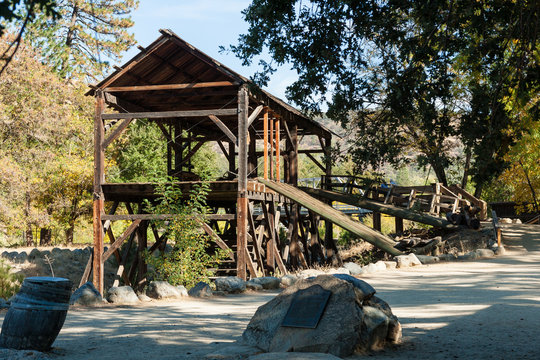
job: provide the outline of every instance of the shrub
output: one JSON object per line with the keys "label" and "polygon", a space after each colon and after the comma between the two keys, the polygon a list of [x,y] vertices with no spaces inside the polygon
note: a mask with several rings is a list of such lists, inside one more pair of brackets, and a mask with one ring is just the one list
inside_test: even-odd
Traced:
{"label": "shrub", "polygon": [[11,267],[2,260],[0,260],[0,298],[6,299],[6,300],[10,298],[19,291],[21,285],[24,278],[24,276],[20,274],[10,273]]}
{"label": "shrub", "polygon": [[206,196],[208,192],[208,184],[204,183],[193,188],[187,201],[183,199],[181,190],[172,182],[159,185],[158,190],[162,195],[155,206],[147,202],[146,206],[150,213],[161,214],[175,214],[169,221],[157,221],[159,227],[166,229],[167,235],[173,243],[173,250],[156,257],[146,251],[144,255],[145,261],[154,268],[155,279],[167,281],[173,285],[183,285],[190,288],[200,281],[209,282],[209,277],[215,274],[214,268],[229,254],[219,248],[210,252],[211,238],[202,230],[201,226],[205,221],[205,216],[207,212],[206,203]]}

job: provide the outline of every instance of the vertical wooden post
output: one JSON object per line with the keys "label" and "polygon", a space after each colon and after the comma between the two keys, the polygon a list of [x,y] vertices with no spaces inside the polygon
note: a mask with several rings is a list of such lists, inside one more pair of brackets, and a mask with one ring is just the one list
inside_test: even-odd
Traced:
{"label": "vertical wooden post", "polygon": [[238,95],[238,185],[237,214],[237,276],[242,279],[246,280],[247,276],[246,272],[247,252],[248,198],[247,200],[247,141],[248,131],[247,127],[248,115],[248,92],[246,86],[244,85],[240,87]]}
{"label": "vertical wooden post", "polygon": [[138,234],[138,253],[139,259],[138,263],[137,276],[136,289],[142,290],[146,284],[146,279],[147,267],[146,263],[143,258],[143,251],[147,249],[148,247],[147,239],[148,223],[147,221],[142,221],[137,230]]}
{"label": "vertical wooden post", "polygon": [[405,231],[404,230],[403,218],[397,217],[395,217],[395,230],[396,234],[401,234]]}
{"label": "vertical wooden post", "polygon": [[381,222],[382,221],[381,217],[381,213],[377,212],[373,212],[373,228],[378,231],[381,232],[382,227]]}
{"label": "vertical wooden post", "polygon": [[270,179],[275,179],[274,174],[274,165],[273,161],[274,155],[274,123],[273,119],[269,119],[269,123],[270,127],[269,132],[269,142],[270,146],[269,153],[269,165]]}
{"label": "vertical wooden post", "polygon": [[[324,241],[326,252],[327,259],[331,259],[333,263],[338,255],[336,246],[333,239],[333,224],[330,220],[325,220],[325,237]],[[324,139],[324,146],[323,150],[325,155],[325,179],[324,188],[330,190],[331,178],[332,171],[331,152],[331,137],[329,136]],[[332,201],[330,201],[328,205],[332,206]]]}
{"label": "vertical wooden post", "polygon": [[281,174],[280,173],[280,117],[276,116],[275,121],[275,134],[276,162],[276,181],[280,181]]}
{"label": "vertical wooden post", "polygon": [[257,164],[256,141],[256,134],[255,130],[248,130],[249,135],[249,139],[250,141],[248,147],[248,177],[251,178],[257,177]]}
{"label": "vertical wooden post", "polygon": [[102,189],[102,185],[105,179],[104,174],[104,150],[102,145],[104,137],[104,125],[101,116],[104,109],[104,98],[102,91],[96,91],[96,100],[94,122],[94,172],[93,195],[93,229],[94,245],[93,268],[93,284],[102,295],[104,290],[104,272],[102,258],[104,243],[104,232],[102,220],[102,215],[104,211],[104,198]]}
{"label": "vertical wooden post", "polygon": [[182,168],[183,155],[181,150],[183,144],[181,139],[182,135],[182,126],[178,121],[174,121],[174,131],[173,140],[176,145],[174,148],[174,173],[181,174]]}
{"label": "vertical wooden post", "polygon": [[263,125],[263,139],[264,143],[263,145],[264,167],[264,179],[268,179],[268,126],[268,108],[264,108]]}
{"label": "vertical wooden post", "polygon": [[229,164],[229,176],[233,178],[236,171],[236,167],[235,150],[235,145],[233,142],[229,142],[228,160]]}

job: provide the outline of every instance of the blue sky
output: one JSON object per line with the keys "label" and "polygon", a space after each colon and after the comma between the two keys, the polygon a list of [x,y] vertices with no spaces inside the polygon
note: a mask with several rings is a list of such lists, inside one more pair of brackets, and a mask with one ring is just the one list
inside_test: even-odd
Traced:
{"label": "blue sky", "polygon": [[[183,39],[228,67],[245,76],[250,77],[257,69],[256,65],[249,67],[243,67],[240,61],[231,53],[219,53],[219,46],[226,46],[236,43],[239,35],[247,31],[248,25],[242,18],[241,11],[249,6],[251,1],[243,0],[140,0],[139,8],[132,15],[135,24],[132,30],[139,45],[146,46],[160,36],[159,29],[170,29]],[[285,88],[293,82],[296,76],[295,72],[287,68],[281,68],[273,76],[266,90],[285,100]],[[123,56],[122,63],[128,60],[139,51],[134,47]]]}

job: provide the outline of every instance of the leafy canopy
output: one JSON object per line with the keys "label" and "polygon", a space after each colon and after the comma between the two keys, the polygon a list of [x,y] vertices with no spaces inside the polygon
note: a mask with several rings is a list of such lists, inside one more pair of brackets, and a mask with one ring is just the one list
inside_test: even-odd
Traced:
{"label": "leafy canopy", "polygon": [[405,1],[389,0],[384,1],[314,0],[309,2],[290,0],[254,0],[243,13],[249,28],[230,49],[248,65],[267,50],[273,59],[269,62],[261,60],[262,71],[255,75],[255,80],[263,86],[278,66],[288,64],[298,72],[298,79],[287,90],[287,97],[309,111],[320,112],[323,104],[327,106],[329,116],[341,122],[355,132],[352,155],[360,170],[369,166],[379,169],[383,163],[403,164],[415,156],[419,164],[431,164],[440,182],[446,183],[446,168],[458,160],[456,149],[462,147],[473,155],[471,173],[478,184],[484,183],[502,170],[504,155],[523,132],[526,117],[538,119],[539,58],[537,37],[539,9],[537,1],[507,1],[491,0],[478,2],[466,0]]}

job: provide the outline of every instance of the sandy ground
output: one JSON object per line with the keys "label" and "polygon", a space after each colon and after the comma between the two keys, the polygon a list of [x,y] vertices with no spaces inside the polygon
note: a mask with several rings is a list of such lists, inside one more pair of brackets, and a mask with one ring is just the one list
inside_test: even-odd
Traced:
{"label": "sandy ground", "polygon": [[[506,225],[503,235],[507,251],[505,256],[487,260],[445,263],[378,273],[362,277],[377,289],[378,295],[390,304],[403,325],[404,343],[394,349],[362,356],[353,356],[348,359],[359,359],[367,357],[374,359],[540,359],[540,225]],[[191,300],[151,302],[143,306],[115,307],[70,310],[64,326],[49,356],[55,359],[199,359],[205,354],[216,351],[239,338],[257,307],[270,300],[276,293],[266,292],[214,298],[209,300]]]}

